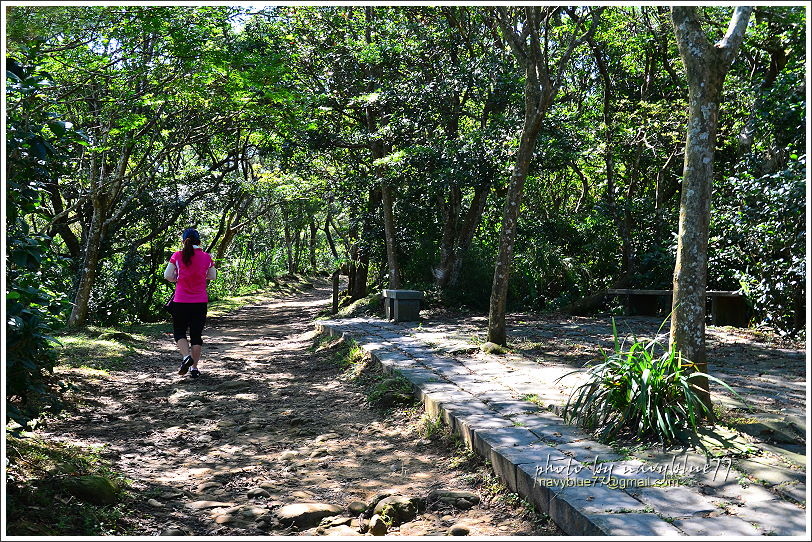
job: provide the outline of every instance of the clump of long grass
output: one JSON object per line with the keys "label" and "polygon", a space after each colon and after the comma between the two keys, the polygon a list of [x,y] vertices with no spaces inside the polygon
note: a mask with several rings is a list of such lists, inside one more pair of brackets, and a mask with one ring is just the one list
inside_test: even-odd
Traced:
{"label": "clump of long grass", "polygon": [[612,352],[602,351],[602,359],[588,367],[588,381],[574,389],[563,411],[565,420],[575,423],[594,433],[602,440],[611,440],[626,430],[642,441],[658,441],[664,444],[687,440],[691,434],[695,435],[700,424],[713,425],[715,418],[711,406],[703,401],[696,382],[704,377],[723,386],[738,396],[727,384],[717,378],[697,370],[695,364],[682,357],[679,351],[664,345],[657,337],[647,341],[634,340],[628,345],[619,341],[614,318],[612,322],[614,348]]}

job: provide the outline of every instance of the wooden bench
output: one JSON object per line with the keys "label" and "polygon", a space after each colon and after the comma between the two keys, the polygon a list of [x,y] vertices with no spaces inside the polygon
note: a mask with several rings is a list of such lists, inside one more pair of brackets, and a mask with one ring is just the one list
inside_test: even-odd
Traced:
{"label": "wooden bench", "polygon": [[423,297],[423,292],[414,290],[396,290],[384,289],[382,295],[384,299],[385,314],[386,320],[394,320],[395,322],[406,321],[415,321],[419,320],[419,313],[421,301]]}
{"label": "wooden bench", "polygon": [[[606,291],[606,296],[624,296],[624,308],[626,314],[633,315],[664,316],[670,313],[672,306],[672,290],[636,289],[610,289]],[[712,325],[727,325],[739,327],[746,327],[751,317],[751,311],[743,295],[737,291],[726,291],[708,290],[705,295],[710,301],[710,310],[706,313],[710,315]]]}

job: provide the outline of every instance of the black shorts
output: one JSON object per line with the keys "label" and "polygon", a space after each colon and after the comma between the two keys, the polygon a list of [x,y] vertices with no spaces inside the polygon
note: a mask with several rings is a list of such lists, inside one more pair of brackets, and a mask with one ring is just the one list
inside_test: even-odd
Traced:
{"label": "black shorts", "polygon": [[207,303],[183,303],[175,302],[173,305],[173,333],[175,341],[186,338],[186,331],[189,330],[190,338],[190,345],[202,345],[202,331],[205,324],[207,312]]}

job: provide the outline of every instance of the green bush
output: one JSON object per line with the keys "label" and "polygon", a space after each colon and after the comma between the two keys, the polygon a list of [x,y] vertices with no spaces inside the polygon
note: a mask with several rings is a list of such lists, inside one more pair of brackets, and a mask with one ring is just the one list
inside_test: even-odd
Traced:
{"label": "green bush", "polygon": [[[9,58],[6,85],[8,111],[6,128],[7,162],[7,201],[6,224],[7,238],[6,265],[6,391],[7,425],[11,420],[24,427],[47,408],[58,406],[49,392],[49,378],[55,363],[53,331],[58,324],[58,315],[68,307],[58,285],[51,284],[43,270],[62,265],[50,248],[51,239],[37,228],[39,222],[49,219],[44,209],[46,187],[64,171],[70,145],[78,138],[71,126],[49,111],[52,105],[43,95],[43,90],[50,86],[46,75],[33,66],[24,66],[13,58]],[[36,51],[31,51],[31,63],[37,60]]]}
{"label": "green bush", "polygon": [[702,401],[694,381],[705,377],[724,386],[735,394],[727,384],[716,378],[696,370],[693,363],[685,359],[675,349],[664,347],[656,338],[646,342],[635,340],[628,348],[618,340],[617,330],[613,319],[614,350],[608,353],[602,350],[603,359],[598,363],[588,367],[588,380],[573,391],[564,409],[564,418],[596,433],[602,440],[611,440],[626,430],[639,440],[654,440],[664,443],[683,441],[691,434],[695,434],[699,423],[714,423],[713,410]]}

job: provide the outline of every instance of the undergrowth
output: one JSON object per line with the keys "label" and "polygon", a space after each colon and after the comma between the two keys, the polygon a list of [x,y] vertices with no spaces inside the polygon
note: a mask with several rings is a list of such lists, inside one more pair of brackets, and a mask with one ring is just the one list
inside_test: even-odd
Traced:
{"label": "undergrowth", "polygon": [[739,394],[718,378],[698,371],[694,363],[684,358],[675,348],[660,344],[657,338],[648,341],[634,340],[628,346],[618,340],[618,332],[613,318],[612,324],[614,343],[613,352],[602,351],[602,359],[587,368],[587,381],[574,389],[563,411],[565,421],[574,422],[597,435],[602,440],[611,441],[623,433],[630,433],[633,437],[642,441],[655,441],[665,444],[685,442],[696,436],[701,425],[714,425],[714,411],[703,399],[700,386],[702,381],[711,381],[723,386],[740,399]]}
{"label": "undergrowth", "polygon": [[22,438],[7,436],[7,476],[6,480],[7,496],[6,504],[7,524],[6,534],[14,536],[99,536],[131,534],[132,528],[127,522],[126,505],[126,494],[119,491],[119,498],[116,504],[102,506],[84,502],[71,495],[64,486],[64,482],[76,476],[92,475],[105,477],[120,489],[127,488],[129,481],[110,467],[109,463],[102,458],[98,450],[44,439],[33,436]]}

